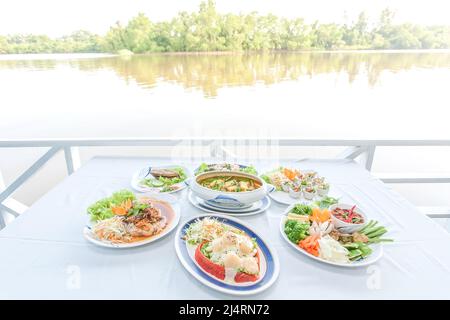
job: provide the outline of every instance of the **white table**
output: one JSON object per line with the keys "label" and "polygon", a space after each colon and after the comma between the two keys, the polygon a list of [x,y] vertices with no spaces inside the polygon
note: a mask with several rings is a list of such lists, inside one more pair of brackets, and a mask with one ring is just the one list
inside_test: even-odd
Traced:
{"label": "white table", "polygon": [[[174,233],[152,244],[134,249],[115,250],[96,247],[85,240],[81,233],[87,219],[86,208],[95,201],[121,188],[129,188],[132,173],[149,163],[156,164],[169,163],[163,159],[123,158],[94,158],[35,203],[29,210],[0,232],[0,298],[112,299],[193,299],[234,298],[216,292],[199,283],[184,270],[175,253],[174,246]],[[301,168],[313,168],[330,180],[334,188],[343,196],[343,200],[357,203],[370,217],[378,220],[390,230],[389,237],[396,239],[395,243],[385,245],[385,255],[378,263],[368,268],[345,269],[322,264],[296,252],[286,244],[279,234],[280,216],[285,207],[273,203],[269,210],[259,215],[242,218],[268,239],[278,253],[281,266],[280,278],[268,291],[249,298],[266,299],[314,299],[337,298],[345,299],[422,298],[450,298],[450,235],[438,225],[418,211],[404,199],[355,163],[347,160],[308,160],[296,164]],[[180,195],[182,211],[181,224],[190,217],[203,213],[188,203],[185,190]],[[260,171],[273,168],[276,164],[254,163]],[[193,169],[199,163],[179,162]]]}

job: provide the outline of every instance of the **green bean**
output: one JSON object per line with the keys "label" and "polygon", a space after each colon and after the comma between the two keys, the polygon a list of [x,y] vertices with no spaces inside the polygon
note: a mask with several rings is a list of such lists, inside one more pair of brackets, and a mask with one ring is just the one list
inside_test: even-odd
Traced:
{"label": "green bean", "polygon": [[365,230],[370,226],[373,220],[370,220],[365,226],[358,231],[359,233],[363,233],[364,231]]}
{"label": "green bean", "polygon": [[367,233],[366,232],[366,236],[370,238],[378,237],[386,233],[387,231],[384,227],[380,227],[382,228],[371,231],[373,232]]}
{"label": "green bean", "polygon": [[367,236],[368,236],[373,233],[383,229],[385,228],[381,226],[376,226],[365,230],[363,233],[364,234]]}
{"label": "green bean", "polygon": [[395,241],[393,239],[381,238],[372,238],[374,239],[369,239],[369,242],[367,243],[375,244],[373,243],[387,242],[391,242]]}
{"label": "green bean", "polygon": [[360,230],[359,233],[365,233],[366,230],[376,225],[377,223],[377,221],[371,220],[370,219],[369,223]]}

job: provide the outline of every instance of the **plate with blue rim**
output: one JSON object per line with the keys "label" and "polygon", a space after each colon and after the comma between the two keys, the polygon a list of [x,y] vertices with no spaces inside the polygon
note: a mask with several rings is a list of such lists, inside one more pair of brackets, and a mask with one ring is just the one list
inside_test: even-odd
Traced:
{"label": "plate with blue rim", "polygon": [[[233,165],[235,165],[239,167],[238,171],[242,171],[246,172],[246,169],[251,167],[254,169],[255,169],[255,173],[249,173],[252,174],[257,175],[257,171],[256,171],[255,167],[251,165],[247,165],[235,163],[230,163],[225,162],[221,163],[203,163],[209,167],[220,165],[228,166]],[[222,169],[224,170],[211,168],[209,169],[200,173],[211,171],[233,171],[231,168],[227,169]],[[201,168],[201,165],[194,170],[194,175],[198,175]]]}
{"label": "plate with blue rim", "polygon": [[262,213],[268,209],[271,204],[271,199],[267,196],[253,204],[248,208],[239,209],[218,207],[210,205],[209,203],[198,197],[191,191],[189,191],[188,198],[189,201],[192,205],[201,210],[210,213],[222,213],[227,215],[236,216],[249,216],[258,214]]}
{"label": "plate with blue rim", "polygon": [[[131,185],[133,189],[139,192],[154,193],[163,193],[168,194],[178,192],[186,188],[187,186],[187,181],[191,176],[191,171],[187,168],[183,166],[179,165],[164,165],[155,167],[147,166],[142,168],[133,174],[131,181]],[[184,180],[167,187],[169,189],[165,190],[163,183],[159,186],[154,186],[152,187],[147,185],[143,182],[146,178],[150,179],[159,180],[151,175],[151,169],[179,169],[183,170],[186,176]]]}
{"label": "plate with blue rim", "polygon": [[[280,268],[278,256],[273,248],[254,230],[247,224],[238,219],[222,215],[202,215],[191,218],[178,228],[175,238],[175,250],[180,261],[183,266],[193,277],[206,286],[220,292],[233,295],[253,295],[264,291],[274,284],[278,277]],[[197,245],[191,245],[185,239],[186,232],[190,225],[205,218],[212,218],[226,225],[244,232],[256,242],[260,259],[260,277],[256,282],[246,283],[233,283],[222,280],[206,272],[199,266],[194,257],[195,251]]]}

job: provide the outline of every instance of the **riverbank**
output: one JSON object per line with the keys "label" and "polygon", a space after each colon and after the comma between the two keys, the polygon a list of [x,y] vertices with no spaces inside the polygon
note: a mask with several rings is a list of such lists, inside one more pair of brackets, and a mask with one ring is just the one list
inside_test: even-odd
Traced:
{"label": "riverbank", "polygon": [[277,50],[255,51],[208,51],[186,52],[164,52],[160,53],[152,52],[138,54],[134,53],[127,55],[122,55],[118,53],[107,53],[109,52],[99,53],[94,52],[90,53],[34,53],[12,54],[0,54],[0,60],[45,60],[49,59],[54,60],[81,59],[117,57],[142,56],[224,56],[247,55],[253,55],[257,54],[261,55],[268,54],[309,54],[318,53],[322,54],[327,53],[358,54],[384,53],[386,54],[399,53],[450,53],[450,49],[397,49],[393,50],[375,49],[368,50],[368,49],[361,50],[349,49],[345,50],[341,49],[342,50]]}
{"label": "riverbank", "polygon": [[23,54],[0,54],[0,61],[15,60],[55,60],[80,59],[102,58],[113,57],[117,57],[117,54],[107,53],[36,53],[38,54],[32,53],[27,53]]}
{"label": "riverbank", "polygon": [[283,53],[287,54],[292,53],[421,53],[443,53],[450,52],[450,48],[432,49],[357,49],[353,48],[323,49],[319,49],[309,48],[311,49],[287,50],[282,49],[252,50],[229,50],[207,51],[169,51],[155,52],[151,51],[138,53],[135,53],[129,50],[122,50],[125,52],[120,54],[120,50],[115,52],[95,52],[61,52],[19,53],[2,53],[0,50],[0,57],[4,57],[27,56],[31,57],[36,56],[63,56],[67,55],[82,56],[94,55],[99,56],[119,56],[142,55],[223,55],[266,54]]}

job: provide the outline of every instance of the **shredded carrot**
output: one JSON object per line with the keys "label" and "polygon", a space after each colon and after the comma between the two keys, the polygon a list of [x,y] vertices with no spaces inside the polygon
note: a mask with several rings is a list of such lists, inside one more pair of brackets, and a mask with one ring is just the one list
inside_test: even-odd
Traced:
{"label": "shredded carrot", "polygon": [[319,237],[318,235],[311,235],[306,238],[298,243],[299,247],[303,249],[309,253],[315,256],[319,256],[319,245],[318,241]]}
{"label": "shredded carrot", "polygon": [[296,172],[287,168],[284,168],[283,173],[288,179],[292,181],[293,180],[294,180],[297,175]]}
{"label": "shredded carrot", "polygon": [[311,221],[315,221],[319,223],[322,223],[330,219],[331,217],[331,215],[328,209],[321,209],[317,207],[314,207],[311,214],[310,219]]}
{"label": "shredded carrot", "polygon": [[120,204],[120,205],[115,207],[111,207],[112,212],[116,215],[122,216],[126,215],[131,208],[132,207],[132,203],[131,199],[128,199]]}

